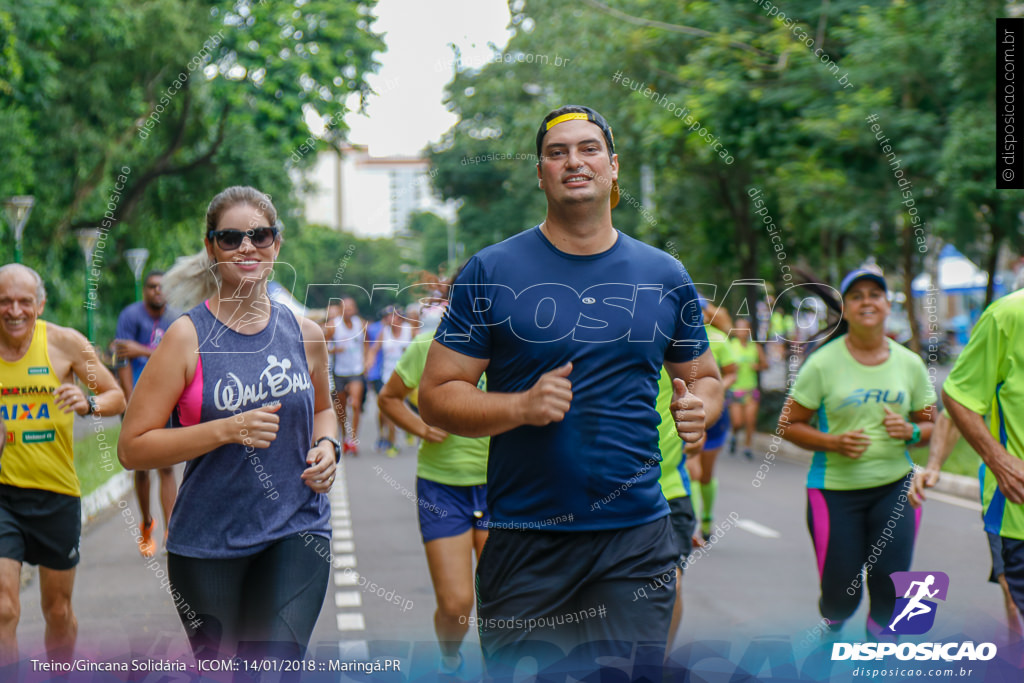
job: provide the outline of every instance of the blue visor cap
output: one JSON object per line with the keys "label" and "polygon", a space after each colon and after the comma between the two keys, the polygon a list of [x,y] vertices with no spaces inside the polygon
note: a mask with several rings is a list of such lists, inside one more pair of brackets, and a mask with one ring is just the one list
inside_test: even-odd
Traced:
{"label": "blue visor cap", "polygon": [[888,289],[886,279],[880,274],[872,270],[862,268],[852,271],[846,275],[842,281],[840,288],[841,296],[845,297],[848,291],[856,282],[866,279],[876,283],[888,294]]}

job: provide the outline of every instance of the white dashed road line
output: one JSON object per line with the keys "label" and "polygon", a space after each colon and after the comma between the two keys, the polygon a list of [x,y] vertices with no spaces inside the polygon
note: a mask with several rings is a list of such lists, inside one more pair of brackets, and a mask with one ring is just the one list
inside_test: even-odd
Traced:
{"label": "white dashed road line", "polygon": [[359,576],[355,569],[357,565],[347,491],[346,467],[344,461],[339,465],[337,478],[330,493],[333,537],[332,546],[334,577],[333,583],[337,589],[334,594],[334,604],[338,611],[336,616],[339,635],[339,651],[351,659],[365,659],[369,657],[367,640],[349,639],[345,636],[354,636],[359,632],[365,631],[366,625],[362,608],[362,597],[359,591],[349,589],[358,585]]}
{"label": "white dashed road line", "polygon": [[334,577],[334,584],[339,587],[346,586],[353,586],[357,585],[359,576],[357,572],[351,571],[347,572],[344,571],[340,572],[335,572]]}
{"label": "white dashed road line", "polygon": [[337,591],[335,594],[335,605],[337,608],[352,607],[359,607],[362,605],[361,598],[361,593],[358,591]]}
{"label": "white dashed road line", "polygon": [[736,523],[737,527],[755,535],[765,538],[775,539],[781,536],[780,532],[758,523],[751,520],[739,519]]}

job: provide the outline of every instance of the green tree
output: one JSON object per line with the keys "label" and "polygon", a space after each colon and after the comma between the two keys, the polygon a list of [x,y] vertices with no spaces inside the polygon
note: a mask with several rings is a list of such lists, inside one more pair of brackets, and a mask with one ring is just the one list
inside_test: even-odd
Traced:
{"label": "green tree", "polygon": [[[286,223],[296,230],[290,179],[284,161],[303,143],[319,149],[344,138],[343,114],[349,94],[368,95],[365,75],[377,67],[372,56],[384,46],[371,29],[373,1],[344,3],[316,0],[296,4],[231,0],[202,4],[173,0],[133,3],[126,0],[98,0],[94,2],[0,4],[0,138],[10,163],[0,173],[0,196],[31,193],[37,200],[25,238],[26,262],[45,272],[50,290],[49,315],[68,325],[82,326],[82,256],[72,235],[77,228],[103,226],[108,229],[100,292],[103,334],[110,334],[117,311],[132,299],[132,277],[120,255],[128,247],[148,247],[151,267],[168,267],[176,255],[201,247],[205,206],[218,189],[234,184],[251,184],[271,193]],[[317,114],[333,123],[325,140],[311,139],[304,117]],[[311,163],[315,155],[307,155],[299,164]]]}
{"label": "green tree", "polygon": [[[512,3],[514,33],[501,60],[479,69],[456,70],[447,103],[461,118],[432,156],[438,189],[448,198],[463,200],[457,230],[474,249],[536,223],[545,211],[531,163],[507,158],[510,153],[531,151],[537,123],[547,110],[568,102],[591,104],[613,124],[620,161],[620,187],[634,199],[612,212],[615,226],[659,246],[673,243],[696,281],[768,280],[778,290],[789,284],[787,267],[802,267],[832,282],[871,255],[902,283],[909,297],[909,281],[922,268],[919,227],[971,243],[978,231],[991,236],[982,251],[991,264],[1001,241],[1019,242],[1018,198],[994,191],[990,154],[994,77],[989,36],[993,19],[1008,6],[989,0],[977,11],[964,1],[794,0],[769,12],[757,3],[672,2],[668,0],[584,1],[574,6],[530,0]],[[890,141],[885,153],[871,125],[874,120]],[[913,182],[914,203],[908,206],[903,179]],[[736,291],[752,306],[753,287]],[[641,192],[641,167],[652,183]],[[726,302],[735,311],[740,305],[738,298]],[[657,219],[637,210],[641,204]]]}
{"label": "green tree", "polygon": [[437,273],[442,269],[449,268],[448,257],[448,242],[449,224],[445,219],[431,212],[424,211],[411,214],[409,219],[408,232],[415,242],[419,256],[419,260],[416,265],[423,270],[433,273]]}
{"label": "green tree", "polygon": [[276,278],[297,299],[312,308],[325,308],[332,299],[353,295],[362,313],[375,315],[387,305],[409,303],[419,296],[417,288],[413,287],[418,264],[396,259],[395,255],[400,251],[397,241],[392,238],[362,238],[324,226],[311,225],[293,235],[286,232],[276,272]]}

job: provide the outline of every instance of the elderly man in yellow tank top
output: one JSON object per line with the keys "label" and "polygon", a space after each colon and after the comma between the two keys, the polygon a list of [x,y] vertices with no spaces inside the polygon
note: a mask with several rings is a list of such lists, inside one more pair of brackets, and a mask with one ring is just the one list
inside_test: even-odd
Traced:
{"label": "elderly man in yellow tank top", "polygon": [[[0,266],[0,416],[6,425],[6,445],[0,465],[0,667],[18,659],[16,632],[20,614],[19,587],[21,563],[39,564],[41,603],[46,624],[45,643],[50,659],[70,660],[78,631],[71,600],[81,532],[80,488],[73,461],[72,436],[74,414],[104,416],[120,414],[125,408],[125,398],[111,373],[102,365],[89,341],[79,332],[39,320],[47,298],[42,280],[33,269],[17,264]],[[89,396],[73,382],[75,376],[95,395]]]}

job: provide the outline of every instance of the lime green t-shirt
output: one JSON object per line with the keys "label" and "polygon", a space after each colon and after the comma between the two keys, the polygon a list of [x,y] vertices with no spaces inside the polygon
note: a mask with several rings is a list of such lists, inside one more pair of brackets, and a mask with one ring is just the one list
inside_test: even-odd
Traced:
{"label": "lime green t-shirt", "polygon": [[907,474],[913,467],[904,441],[890,437],[884,428],[885,406],[908,420],[911,412],[921,410],[935,402],[935,394],[924,362],[917,354],[888,339],[890,357],[878,366],[866,366],[856,361],[847,348],[844,335],[812,353],[799,372],[790,394],[794,401],[818,414],[818,429],[827,433],[842,433],[861,428],[872,442],[860,458],[853,459],[835,452],[815,452],[807,480],[807,488],[837,490],[863,489],[893,483]]}
{"label": "lime green t-shirt", "polygon": [[758,349],[755,342],[751,341],[745,345],[738,339],[732,338],[730,342],[733,356],[737,365],[737,377],[731,388],[740,391],[749,391],[758,387],[758,381],[756,367],[759,362]]}
{"label": "lime green t-shirt", "polygon": [[[486,476],[489,442],[489,438],[468,438],[450,434],[442,443],[433,443],[422,440],[418,451],[417,476],[435,482],[452,486],[472,486],[486,484]],[[434,332],[426,332],[415,337],[405,350],[395,367],[395,371],[406,386],[415,389],[420,383]],[[485,391],[485,377],[481,377],[478,387]]]}
{"label": "lime green t-shirt", "polygon": [[710,325],[705,325],[705,330],[708,337],[710,348],[717,365],[721,369],[737,362],[734,356],[729,337],[725,333]]}
{"label": "lime green t-shirt", "polygon": [[668,500],[690,496],[690,480],[684,466],[686,456],[683,450],[684,443],[678,434],[669,408],[673,395],[672,383],[666,370],[662,367],[658,385],[659,391],[656,402],[657,409],[662,418],[659,428],[659,446],[662,458],[660,465],[661,471],[659,479],[664,497]]}
{"label": "lime green t-shirt", "polygon": [[[994,438],[1013,456],[1024,459],[1024,289],[992,302],[973,329],[968,343],[942,387],[949,396],[973,412],[990,415],[990,430]],[[998,488],[996,479],[986,466],[981,473],[985,531],[1024,541],[1024,505],[1010,503]]]}
{"label": "lime green t-shirt", "polygon": [[[690,479],[685,468],[686,456],[683,450],[685,444],[679,436],[669,408],[673,395],[672,383],[666,370],[662,368],[658,384],[659,390],[656,406],[662,418],[659,428],[659,446],[662,457],[660,481],[665,500],[690,496]],[[734,363],[727,335],[716,328],[705,324],[705,329],[713,356],[720,368]]]}

